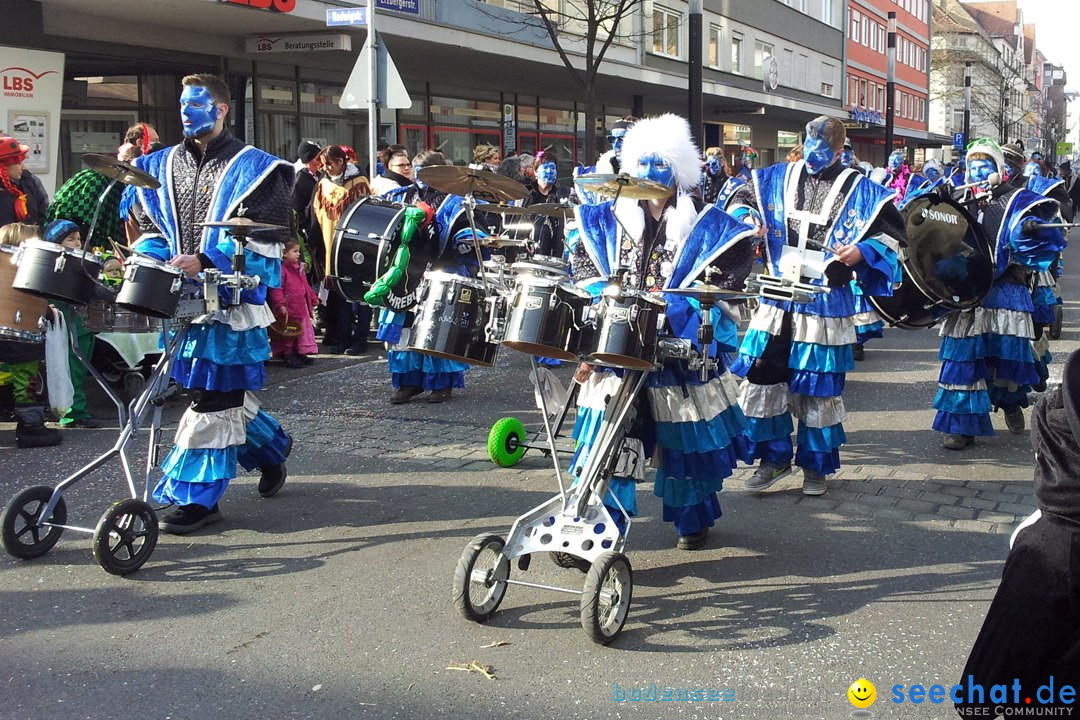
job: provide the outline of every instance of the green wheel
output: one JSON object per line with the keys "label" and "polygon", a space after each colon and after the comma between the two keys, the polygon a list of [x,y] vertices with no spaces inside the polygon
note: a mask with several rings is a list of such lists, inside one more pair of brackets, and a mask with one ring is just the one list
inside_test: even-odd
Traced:
{"label": "green wheel", "polygon": [[517,418],[502,418],[493,424],[487,439],[487,448],[491,461],[500,467],[510,467],[518,463],[527,449],[522,444],[526,435],[525,427]]}

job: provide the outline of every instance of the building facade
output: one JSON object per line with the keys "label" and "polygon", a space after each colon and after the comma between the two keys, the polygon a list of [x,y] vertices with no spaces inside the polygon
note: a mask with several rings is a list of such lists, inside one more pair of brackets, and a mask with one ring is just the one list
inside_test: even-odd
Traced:
{"label": "building facade", "polygon": [[857,157],[880,167],[889,153],[885,147],[884,128],[887,108],[888,56],[888,12],[896,12],[896,30],[895,92],[893,98],[894,148],[906,148],[909,160],[914,160],[917,149],[940,144],[941,140],[928,132],[928,114],[930,59],[930,23],[931,9],[928,0],[848,0],[846,79],[845,85],[850,137]]}
{"label": "building facade", "polygon": [[[224,76],[233,92],[232,121],[237,135],[268,151],[291,160],[300,139],[351,145],[366,156],[368,119],[365,110],[342,110],[338,104],[367,34],[364,25],[327,27],[328,12],[364,8],[367,0],[8,0],[10,21],[0,27],[0,45],[64,53],[64,87],[59,138],[59,182],[78,170],[83,152],[113,152],[124,129],[136,122],[150,122],[169,143],[179,139],[177,100],[180,78],[192,72],[213,72]],[[582,97],[548,36],[522,0],[379,0],[376,27],[409,94],[410,106],[378,113],[378,137],[418,149],[441,148],[454,163],[468,162],[474,145],[491,142],[506,151],[549,149],[567,175],[572,163],[593,163],[581,154],[587,132],[603,139],[607,125],[625,114],[687,113],[688,7],[686,0],[660,0],[636,3],[599,67],[596,85],[597,126],[587,129]],[[778,160],[795,145],[806,122],[817,115],[844,113],[844,0],[764,0],[752,3],[704,0],[703,146],[723,145],[734,158],[741,139],[758,149],[761,164]],[[583,67],[583,49],[570,22],[560,35],[567,55]],[[544,1],[569,13],[578,5],[565,0]]]}

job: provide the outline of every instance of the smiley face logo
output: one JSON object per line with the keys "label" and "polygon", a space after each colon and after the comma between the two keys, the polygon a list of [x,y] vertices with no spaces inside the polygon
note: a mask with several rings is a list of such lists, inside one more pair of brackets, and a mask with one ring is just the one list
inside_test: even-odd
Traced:
{"label": "smiley face logo", "polygon": [[875,686],[864,678],[860,678],[849,687],[848,692],[848,696],[849,700],[854,707],[861,709],[869,708],[876,701],[876,690]]}

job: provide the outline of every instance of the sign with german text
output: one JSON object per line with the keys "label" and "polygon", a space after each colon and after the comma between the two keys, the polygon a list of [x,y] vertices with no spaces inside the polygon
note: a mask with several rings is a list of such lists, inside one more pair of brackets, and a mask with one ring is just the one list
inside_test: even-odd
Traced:
{"label": "sign with german text", "polygon": [[309,34],[272,37],[264,36],[246,39],[245,48],[248,53],[259,54],[269,54],[293,52],[346,51],[351,51],[351,37],[345,34]]}

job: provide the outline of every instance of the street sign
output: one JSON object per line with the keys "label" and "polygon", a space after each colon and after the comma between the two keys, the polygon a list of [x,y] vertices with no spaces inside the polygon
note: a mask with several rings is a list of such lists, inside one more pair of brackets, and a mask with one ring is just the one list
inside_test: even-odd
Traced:
{"label": "street sign", "polygon": [[963,132],[955,132],[953,135],[953,147],[959,149],[963,149],[965,146],[965,136]]}
{"label": "street sign", "polygon": [[1069,142],[1058,142],[1056,145],[1056,155],[1061,156],[1070,156],[1073,152],[1073,143]]}
{"label": "street sign", "polygon": [[[378,103],[380,108],[407,108],[411,106],[411,99],[381,36],[376,30],[375,36],[377,43],[377,79]],[[368,77],[369,73],[370,43],[365,43],[354,66],[340,98],[339,105],[342,109],[368,109],[370,97]]]}
{"label": "street sign", "polygon": [[356,7],[358,8],[340,9],[332,9],[328,8],[326,11],[326,26],[342,26],[363,25],[367,24],[367,7]]}
{"label": "street sign", "polygon": [[419,0],[376,0],[376,8],[418,15],[420,11],[419,6]]}

